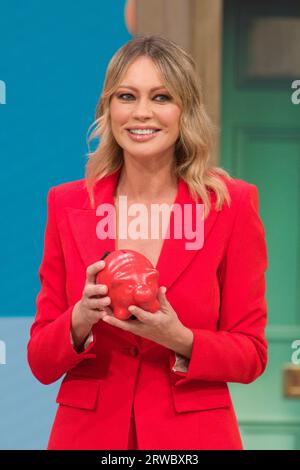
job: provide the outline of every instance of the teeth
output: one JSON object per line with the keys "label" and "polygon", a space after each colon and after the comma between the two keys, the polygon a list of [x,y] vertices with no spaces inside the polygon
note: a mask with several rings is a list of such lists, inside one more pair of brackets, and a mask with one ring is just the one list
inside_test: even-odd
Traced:
{"label": "teeth", "polygon": [[152,129],[133,129],[129,131],[131,132],[129,133],[136,134],[142,134],[140,135],[147,134],[151,134],[156,132],[156,130]]}

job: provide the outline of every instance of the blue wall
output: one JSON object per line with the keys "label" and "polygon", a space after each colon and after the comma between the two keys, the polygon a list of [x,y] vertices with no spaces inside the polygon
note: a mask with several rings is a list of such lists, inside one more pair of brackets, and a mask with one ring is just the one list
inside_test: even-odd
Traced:
{"label": "blue wall", "polygon": [[31,375],[26,362],[26,344],[28,340],[29,328],[35,314],[35,300],[40,288],[38,270],[42,258],[44,233],[46,217],[46,198],[48,190],[53,185],[83,177],[86,158],[86,132],[94,117],[95,108],[102,86],[107,64],[116,50],[132,37],[125,28],[124,13],[125,0],[102,1],[96,0],[77,1],[4,0],[0,3],[0,79],[6,86],[6,104],[0,104],[0,144],[1,166],[0,184],[1,198],[1,284],[0,341],[4,341],[6,346],[6,365],[0,365],[0,449],[45,448],[55,408],[55,396],[58,384],[48,387],[40,385]]}

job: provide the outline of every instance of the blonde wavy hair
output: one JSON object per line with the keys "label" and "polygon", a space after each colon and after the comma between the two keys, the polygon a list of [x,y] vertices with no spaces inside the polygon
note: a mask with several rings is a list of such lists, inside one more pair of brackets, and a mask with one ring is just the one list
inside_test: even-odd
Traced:
{"label": "blonde wavy hair", "polygon": [[[123,164],[123,150],[116,141],[112,133],[109,108],[111,98],[118,87],[129,66],[139,57],[145,56],[151,59],[160,73],[165,87],[181,107],[180,126],[180,133],[175,145],[174,166],[176,176],[180,176],[187,184],[191,195],[196,201],[200,195],[204,206],[204,216],[207,217],[211,208],[209,191],[213,191],[216,196],[216,209],[220,211],[225,200],[230,207],[230,196],[223,178],[234,180],[227,171],[219,167],[210,165],[211,154],[213,147],[215,128],[207,114],[203,102],[200,81],[196,71],[194,60],[185,50],[171,40],[155,35],[139,35],[122,46],[114,55],[108,65],[102,91],[97,105],[95,120],[89,128],[88,133],[94,127],[87,140],[88,150],[85,171],[85,185],[89,195],[91,205],[94,209],[94,186],[97,181],[121,168]],[[94,151],[90,152],[90,142],[95,138],[99,138],[100,142]]]}

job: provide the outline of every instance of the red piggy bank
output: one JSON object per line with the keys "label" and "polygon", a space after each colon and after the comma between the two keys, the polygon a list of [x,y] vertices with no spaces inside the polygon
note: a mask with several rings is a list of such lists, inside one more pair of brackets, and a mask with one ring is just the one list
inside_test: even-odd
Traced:
{"label": "red piggy bank", "polygon": [[111,303],[109,306],[113,311],[116,318],[123,320],[129,319],[132,315],[127,306],[134,305],[138,306],[143,309],[153,313],[159,309],[160,305],[157,299],[158,288],[158,272],[147,258],[143,255],[133,250],[126,250],[122,249],[105,253],[101,259],[105,259],[105,268],[98,273],[96,280],[97,283],[107,285],[108,289],[107,295],[111,298]]}

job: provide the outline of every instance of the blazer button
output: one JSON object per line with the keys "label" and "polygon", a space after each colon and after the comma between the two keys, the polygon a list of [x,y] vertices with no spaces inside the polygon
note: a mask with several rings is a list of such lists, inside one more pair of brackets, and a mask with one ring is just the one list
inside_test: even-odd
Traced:
{"label": "blazer button", "polygon": [[129,348],[129,354],[134,357],[136,357],[138,355],[139,351],[137,347],[133,346],[132,346],[130,347]]}

